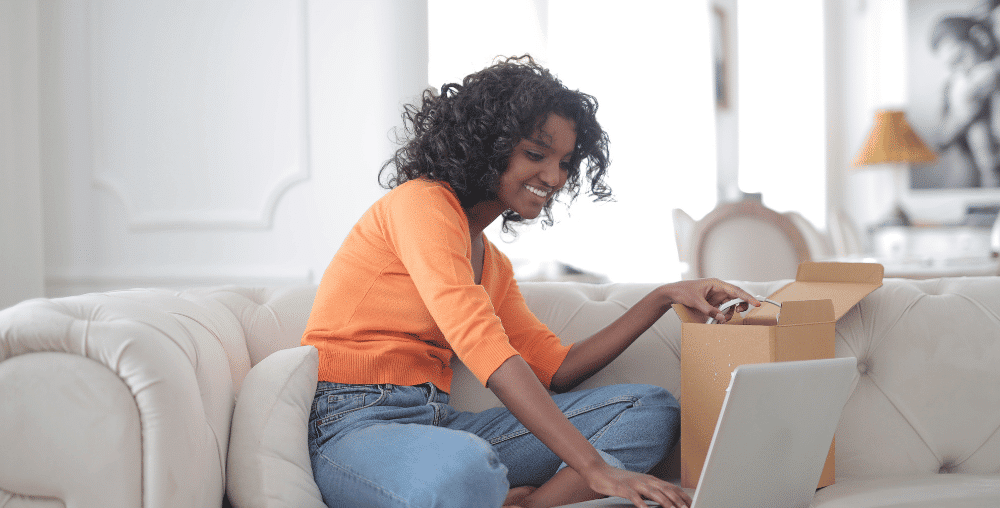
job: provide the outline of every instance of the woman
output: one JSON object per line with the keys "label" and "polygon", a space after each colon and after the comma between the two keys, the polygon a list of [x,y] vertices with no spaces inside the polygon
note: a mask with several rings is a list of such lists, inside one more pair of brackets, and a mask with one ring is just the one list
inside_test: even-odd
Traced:
{"label": "woman", "polygon": [[[510,262],[482,234],[487,226],[502,215],[504,226],[541,217],[551,224],[551,205],[559,193],[575,198],[585,173],[591,194],[602,200],[611,196],[603,178],[608,164],[607,137],[596,120],[597,102],[590,96],[569,89],[529,57],[509,58],[442,89],[440,95],[425,91],[421,106],[407,106],[404,116],[410,130],[408,140],[383,168],[384,185],[391,190],[364,214],[333,258],[321,282],[302,343],[320,349],[319,382],[309,425],[310,449],[315,478],[328,506],[497,507],[556,506],[613,494],[644,507],[643,497],[667,506],[689,506],[690,498],[680,488],[644,473],[661,461],[677,440],[679,408],[673,396],[659,387],[624,385],[565,393],[612,361],[676,302],[726,320],[716,306],[734,297],[760,304],[743,290],[717,280],[685,281],[658,287],[615,322],[584,341],[565,347],[528,309],[515,283]],[[453,354],[505,405],[479,413],[459,412],[447,404]]]}

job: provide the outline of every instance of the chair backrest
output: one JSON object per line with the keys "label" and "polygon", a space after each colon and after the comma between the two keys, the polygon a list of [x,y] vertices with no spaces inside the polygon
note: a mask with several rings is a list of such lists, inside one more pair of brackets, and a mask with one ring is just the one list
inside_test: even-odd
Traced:
{"label": "chair backrest", "polygon": [[[992,227],[990,244],[991,246],[991,254],[995,256],[1000,256],[1000,216],[999,214]],[[676,226],[676,218],[675,220],[675,228]]]}
{"label": "chair backrest", "polygon": [[840,209],[833,209],[828,214],[828,227],[834,256],[843,258],[861,255],[866,251],[859,231],[854,222],[846,212]]}
{"label": "chair backrest", "polygon": [[834,255],[831,238],[820,230],[810,221],[800,213],[793,211],[784,212],[782,214],[789,218],[796,227],[803,235],[809,250],[810,257],[814,260],[820,260],[832,258]]}
{"label": "chair backrest", "polygon": [[691,261],[689,258],[692,236],[696,222],[690,215],[681,209],[677,208],[672,211],[673,226],[679,261],[688,265],[688,269],[682,276],[687,279],[690,272]]}
{"label": "chair backrest", "polygon": [[[992,257],[996,258],[1000,257],[1000,216],[999,214],[992,228],[991,233],[990,245],[991,253],[990,253]],[[998,264],[997,275],[1000,275],[1000,264]]]}
{"label": "chair backrest", "polygon": [[726,280],[763,281],[794,278],[799,263],[812,260],[806,239],[789,217],[768,208],[753,199],[738,202],[721,204],[697,223],[692,239],[690,257],[692,264],[692,273],[696,278],[715,277]]}

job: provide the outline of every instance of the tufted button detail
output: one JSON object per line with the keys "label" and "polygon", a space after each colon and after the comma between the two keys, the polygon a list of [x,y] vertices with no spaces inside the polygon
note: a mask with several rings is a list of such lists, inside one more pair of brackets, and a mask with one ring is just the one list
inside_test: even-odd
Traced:
{"label": "tufted button detail", "polygon": [[869,365],[867,361],[863,361],[859,360],[857,366],[858,371],[861,375],[865,375],[868,373],[869,369]]}
{"label": "tufted button detail", "polygon": [[941,474],[948,474],[952,473],[955,467],[954,463],[950,461],[946,461],[941,464],[938,473]]}

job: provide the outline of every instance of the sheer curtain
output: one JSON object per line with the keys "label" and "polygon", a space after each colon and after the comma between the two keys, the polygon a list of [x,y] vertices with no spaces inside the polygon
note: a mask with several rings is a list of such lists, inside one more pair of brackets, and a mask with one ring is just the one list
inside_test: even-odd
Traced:
{"label": "sheer curtain", "polygon": [[609,179],[616,201],[595,204],[582,195],[569,209],[556,205],[556,225],[544,229],[537,224],[520,228],[514,241],[494,227],[486,233],[519,266],[557,261],[616,281],[668,281],[680,278],[671,222],[671,209],[680,207],[699,217],[715,206],[715,141],[708,27],[708,0],[678,2],[575,0],[516,0],[501,2],[467,2],[459,0],[429,0],[430,48],[429,80],[435,88],[488,65],[495,56],[530,53],[551,69],[568,86],[596,96],[600,104],[599,119],[610,135],[612,162]]}

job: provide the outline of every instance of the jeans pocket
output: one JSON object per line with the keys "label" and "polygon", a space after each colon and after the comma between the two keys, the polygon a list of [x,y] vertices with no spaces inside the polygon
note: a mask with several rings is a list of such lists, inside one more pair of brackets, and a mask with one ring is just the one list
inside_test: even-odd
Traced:
{"label": "jeans pocket", "polygon": [[315,425],[319,427],[341,420],[348,415],[356,411],[379,404],[386,397],[386,390],[377,385],[347,385],[332,383],[323,383],[318,390],[315,398],[312,419]]}

